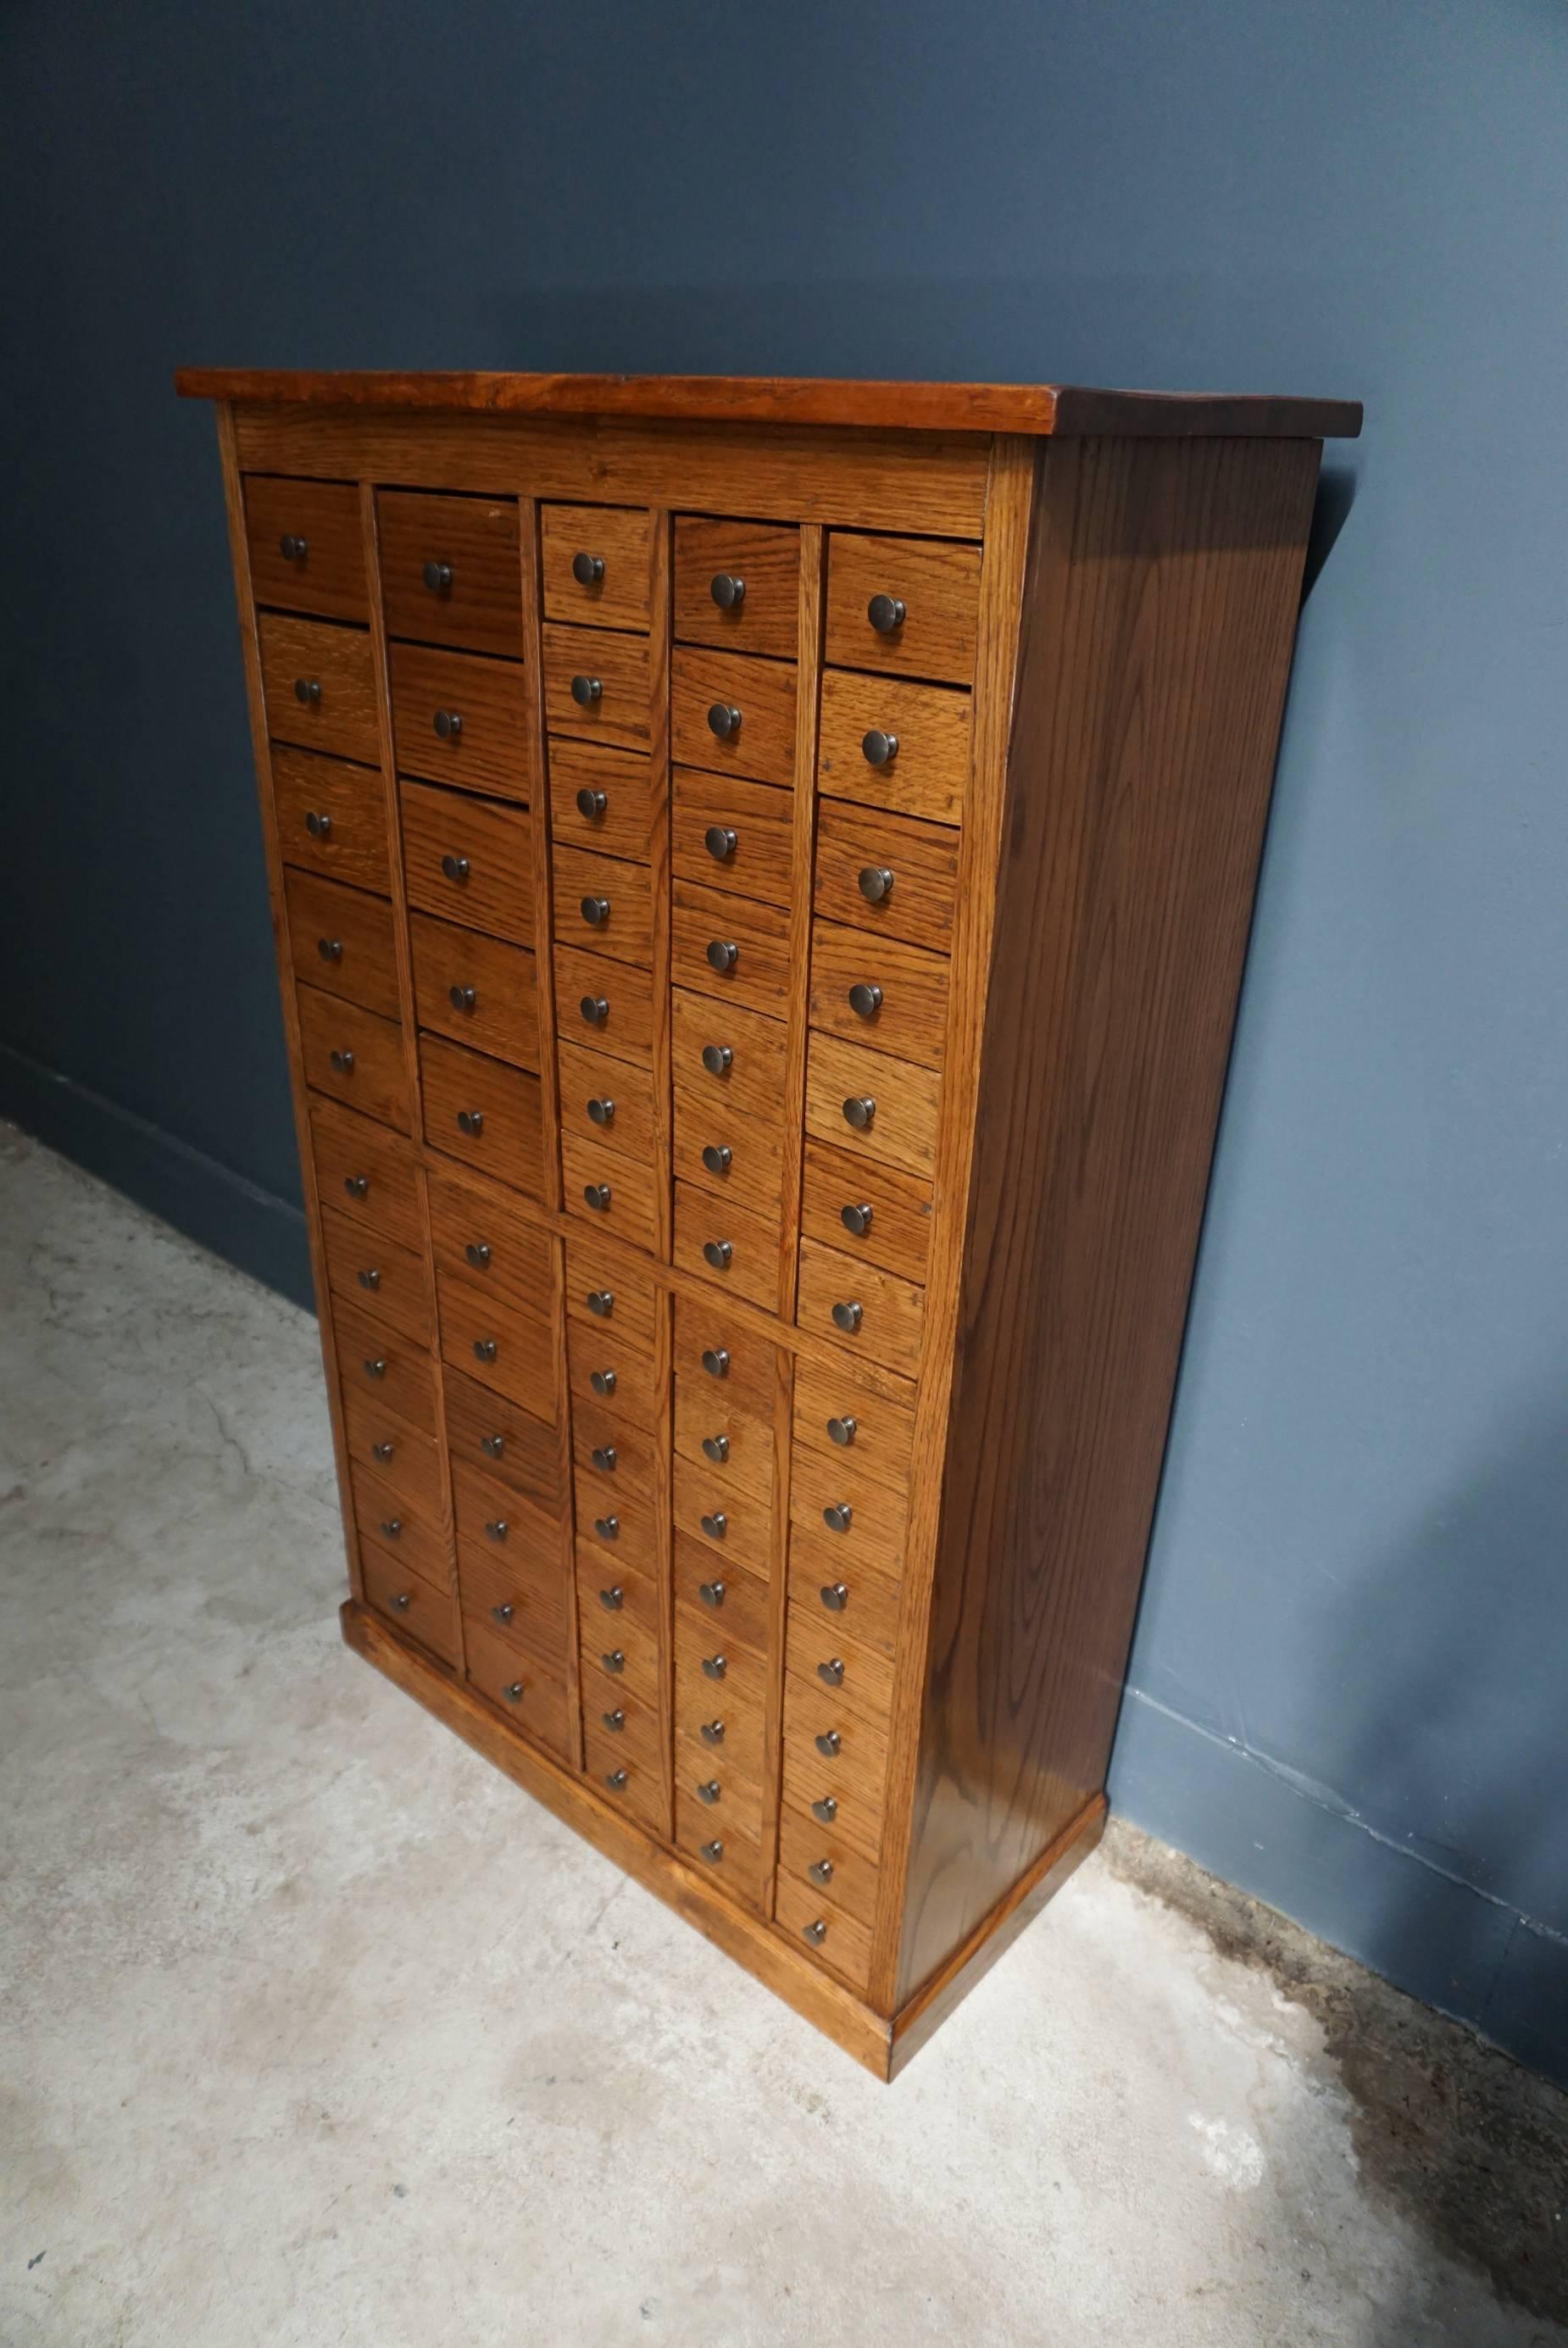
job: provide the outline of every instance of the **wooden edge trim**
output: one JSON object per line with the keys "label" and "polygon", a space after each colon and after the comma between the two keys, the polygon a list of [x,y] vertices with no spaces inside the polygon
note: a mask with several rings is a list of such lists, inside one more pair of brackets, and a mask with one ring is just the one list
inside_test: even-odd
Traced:
{"label": "wooden edge trim", "polygon": [[555,1035],[550,794],[543,700],[542,619],[542,592],[538,500],[519,497],[520,582],[533,883],[533,935],[542,1138],[542,1197],[548,1207],[558,1208],[562,1200],[558,1067],[554,1047]]}
{"label": "wooden edge trim", "polygon": [[1109,1812],[1105,1796],[1098,1793],[1054,1839],[930,1979],[908,2000],[893,2019],[891,2076],[896,2075],[1016,1939],[1101,1839]]}
{"label": "wooden edge trim", "polygon": [[817,757],[823,626],[826,533],[820,524],[800,526],[798,549],[798,620],[790,887],[787,951],[789,989],[786,1022],[786,1063],[781,1114],[783,1138],[778,1300],[779,1318],[792,1323],[795,1311],[804,1152],[804,1112],[810,1018],[810,970],[813,910]]}
{"label": "wooden edge trim", "polygon": [[877,2077],[887,2078],[892,2049],[892,2025],[794,1950],[772,1926],[724,1900],[675,1853],[658,1845],[623,1813],[613,1810],[586,1784],[539,1748],[527,1744],[477,1695],[406,1644],[363,1606],[350,1600],[339,1611],[344,1642],[639,1884],[660,1899]]}

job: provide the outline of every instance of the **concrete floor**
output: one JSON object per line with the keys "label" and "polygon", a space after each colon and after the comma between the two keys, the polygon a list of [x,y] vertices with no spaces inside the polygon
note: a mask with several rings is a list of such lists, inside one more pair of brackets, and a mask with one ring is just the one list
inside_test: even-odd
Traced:
{"label": "concrete floor", "polygon": [[1119,1828],[891,2090],[877,2085],[341,1648],[335,1622],[343,1573],[314,1324],[36,1147],[0,1128],[0,2342],[12,2348],[414,2348],[872,2343],[1211,2348],[1553,2348],[1568,2342],[1563,2098],[1157,1847]]}

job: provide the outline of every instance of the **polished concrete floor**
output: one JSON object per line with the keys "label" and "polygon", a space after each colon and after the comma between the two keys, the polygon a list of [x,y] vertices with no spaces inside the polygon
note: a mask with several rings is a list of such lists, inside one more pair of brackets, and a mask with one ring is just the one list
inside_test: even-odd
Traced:
{"label": "polished concrete floor", "polygon": [[314,1324],[27,1141],[0,1127],[0,2341],[10,2348],[615,2348],[636,2342],[691,2348],[1558,2348],[1568,2340],[1563,2098],[1154,1846],[1119,1829],[891,2090],[881,2087],[349,1654],[338,1642],[339,1538]]}

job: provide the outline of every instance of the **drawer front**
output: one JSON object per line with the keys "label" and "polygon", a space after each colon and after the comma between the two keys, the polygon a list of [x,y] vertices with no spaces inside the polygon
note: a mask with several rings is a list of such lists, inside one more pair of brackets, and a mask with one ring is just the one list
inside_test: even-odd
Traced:
{"label": "drawer front", "polygon": [[339,620],[365,622],[369,615],[359,491],[354,484],[251,474],[244,480],[245,527],[252,584],[257,604]]}
{"label": "drawer front", "polygon": [[886,1727],[891,1718],[894,1677],[892,1657],[846,1636],[836,1619],[818,1606],[809,1607],[796,1601],[789,1606],[787,1642],[788,1664],[790,1672],[836,1691],[852,1709]]}
{"label": "drawer front", "polygon": [[627,1488],[606,1490],[605,1480],[591,1470],[576,1475],[575,1485],[577,1551],[581,1559],[599,1558],[601,1571],[609,1576],[626,1569],[652,1578],[658,1572],[658,1550],[653,1498]]}
{"label": "drawer front", "polygon": [[459,1592],[465,1631],[475,1626],[487,1640],[500,1641],[516,1651],[519,1662],[527,1661],[554,1677],[564,1677],[567,1655],[567,1590],[558,1560],[554,1561],[552,1579],[541,1572],[519,1571],[503,1549],[483,1552],[459,1537]]}
{"label": "drawer front", "polygon": [[523,653],[518,507],[513,500],[400,490],[381,490],[377,499],[385,624],[388,635],[521,660]]}
{"label": "drawer front", "polygon": [[594,1723],[584,1724],[584,1771],[593,1788],[661,1838],[666,1834],[669,1810],[662,1765],[624,1748]]}
{"label": "drawer front", "polygon": [[429,1352],[397,1332],[388,1330],[358,1307],[345,1300],[334,1303],[333,1318],[339,1376],[344,1388],[370,1395],[375,1401],[419,1431],[433,1436],[438,1430],[433,1371]]}
{"label": "drawer front", "polygon": [[885,1732],[850,1709],[839,1693],[786,1673],[784,1687],[784,1730],[786,1780],[794,1797],[801,1786],[824,1776],[841,1797],[840,1828],[852,1842],[858,1839],[850,1814],[851,1805],[865,1826],[874,1815],[879,1826],[886,1770],[887,1741]]}
{"label": "drawer front", "polygon": [[670,692],[671,751],[675,764],[790,788],[794,781],[796,712],[796,669],[793,661],[765,660],[739,654],[676,646],[672,657]]}
{"label": "drawer front", "polygon": [[705,1379],[681,1378],[676,1385],[674,1422],[675,1449],[680,1457],[707,1463],[714,1478],[714,1490],[719,1494],[743,1490],[762,1502],[770,1501],[774,1478],[774,1440],[771,1421],[735,1408],[722,1392]]}
{"label": "drawer front", "polygon": [[391,1491],[428,1519],[440,1516],[442,1506],[439,1457],[437,1440],[399,1420],[363,1382],[345,1380],[342,1392],[345,1424],[351,1459],[380,1478]]}
{"label": "drawer front", "polygon": [[654,1491],[654,1443],[650,1434],[623,1422],[611,1406],[578,1404],[571,1414],[573,1456],[580,1490],[586,1488],[591,1495],[595,1514],[618,1504],[618,1496],[631,1495],[646,1501]]}
{"label": "drawer front", "polygon": [[656,1653],[662,1608],[656,1585],[639,1574],[619,1567],[610,1573],[601,1554],[578,1553],[575,1567],[582,1642],[584,1653],[614,1652],[618,1646],[630,1654],[634,1647]]}
{"label": "drawer front", "polygon": [[829,541],[825,659],[837,666],[970,685],[974,677],[980,573],[980,548],[972,544],[833,531]]}
{"label": "drawer front", "polygon": [[403,1034],[400,1025],[312,986],[299,985],[296,994],[306,1085],[404,1134],[411,1129],[412,1117]]}
{"label": "drawer front", "polygon": [[659,1767],[663,1741],[657,1700],[627,1685],[623,1678],[618,1685],[585,1690],[583,1707],[584,1722],[596,1735],[611,1741],[624,1759],[634,1757],[646,1767]]}
{"label": "drawer front", "polygon": [[[717,1753],[722,1748],[700,1738],[700,1725],[720,1714],[731,1725],[745,1724],[756,1737],[757,1761],[743,1773],[758,1781],[769,1673],[763,1653],[752,1648],[725,1643],[720,1622],[710,1610],[677,1605],[674,1620],[676,1715],[679,1731]],[[740,1766],[740,1744],[727,1754],[736,1766]]]}
{"label": "drawer front", "polygon": [[672,994],[672,1057],[675,1084],[696,1096],[727,1105],[740,1115],[778,1119],[785,1084],[787,1031],[783,1021],[746,1008],[732,1001],[719,1002],[703,994]]}
{"label": "drawer front", "polygon": [[541,1193],[542,1163],[542,1125],[538,1076],[434,1035],[422,1035],[419,1047],[426,1138],[432,1147],[461,1159],[533,1197]]}
{"label": "drawer front", "polygon": [[711,1192],[718,1200],[733,1200],[777,1228],[781,1209],[783,1172],[783,1135],[777,1117],[745,1117],[730,1107],[722,1086],[708,1082],[700,1091],[677,1083],[674,1096],[674,1170],[677,1180]]}
{"label": "drawer front", "polygon": [[710,1303],[682,1296],[676,1299],[675,1334],[675,1370],[677,1383],[769,1424],[772,1420],[778,1387],[778,1355],[775,1346],[749,1330],[738,1331],[720,1299]]}
{"label": "drawer front", "polygon": [[827,1471],[837,1459],[854,1464],[855,1471],[900,1494],[906,1492],[911,1478],[913,1427],[913,1390],[907,1406],[886,1401],[872,1388],[860,1385],[848,1363],[841,1370],[824,1367],[798,1357],[794,1385],[793,1437],[796,1458],[820,1462]]}
{"label": "drawer front", "polygon": [[526,803],[529,797],[526,680],[520,664],[469,654],[395,642],[388,648],[391,701],[398,771]]}
{"label": "drawer front", "polygon": [[805,1120],[809,1135],[930,1180],[934,1172],[941,1083],[934,1071],[813,1031],[809,1044]]}
{"label": "drawer front", "polygon": [[753,1908],[762,1907],[765,1890],[765,1873],[757,1826],[759,1811],[743,1816],[733,1804],[722,1818],[703,1804],[683,1773],[676,1781],[675,1843],[700,1872],[736,1902]]}
{"label": "drawer front", "polygon": [[285,879],[285,898],[292,963],[296,980],[357,1004],[387,1019],[398,1020],[401,1010],[392,910],[387,901],[314,875],[292,871]]}
{"label": "drawer front", "polygon": [[677,1536],[684,1536],[693,1550],[709,1552],[709,1570],[718,1573],[738,1563],[766,1578],[769,1570],[772,1519],[771,1502],[726,1480],[706,1462],[677,1454],[674,1463],[674,1522]]}
{"label": "drawer front", "polygon": [[654,1087],[651,1069],[563,1041],[558,1047],[562,1131],[583,1143],[606,1143],[619,1157],[630,1157],[653,1166],[656,1149],[654,1111]]}
{"label": "drawer front", "polygon": [[724,1748],[710,1749],[693,1737],[676,1737],[674,1759],[676,1788],[694,1801],[708,1819],[710,1833],[727,1833],[760,1841],[763,1802],[759,1770],[744,1768]]}
{"label": "drawer front", "polygon": [[791,1522],[823,1537],[817,1550],[833,1580],[845,1579],[855,1567],[867,1566],[896,1581],[904,1566],[908,1496],[866,1477],[848,1450],[827,1461],[815,1453],[805,1453],[793,1463],[790,1491]]}
{"label": "drawer front", "polygon": [[555,935],[566,945],[582,947],[616,961],[649,967],[652,958],[652,894],[648,867],[558,844],[553,852],[554,916]]}
{"label": "drawer front", "polygon": [[656,1245],[655,1199],[655,1166],[650,1159],[636,1159],[610,1149],[600,1137],[583,1138],[574,1131],[562,1131],[561,1141],[564,1206],[568,1214],[587,1220],[614,1238],[652,1254]]}
{"label": "drawer front", "polygon": [[611,1329],[600,1334],[573,1321],[568,1328],[568,1354],[571,1388],[573,1398],[611,1406],[617,1420],[651,1434],[657,1422],[656,1407],[659,1398],[653,1356]]}
{"label": "drawer front", "polygon": [[497,1203],[491,1196],[444,1169],[428,1176],[428,1206],[434,1259],[438,1278],[455,1275],[459,1282],[510,1307],[540,1319],[548,1318],[553,1309],[553,1261],[549,1233]]}
{"label": "drawer front", "polygon": [[450,1588],[452,1563],[451,1546],[438,1502],[434,1506],[409,1492],[400,1492],[371,1470],[351,1461],[350,1478],[356,1521],[362,1533],[406,1567],[444,1591]]}
{"label": "drawer front", "polygon": [[582,1339],[591,1351],[607,1343],[629,1344],[652,1360],[657,1322],[664,1309],[662,1296],[645,1268],[623,1261],[614,1261],[597,1245],[593,1235],[572,1232],[565,1242],[568,1322],[576,1323]]}
{"label": "drawer front", "polygon": [[535,957],[528,949],[418,911],[409,916],[409,934],[418,1019],[421,1027],[441,1033],[521,1068],[534,1072],[540,1067],[539,1028]]}
{"label": "drawer front", "polygon": [[758,1655],[768,1653],[769,1595],[767,1579],[738,1563],[717,1557],[710,1544],[694,1541],[677,1532],[674,1547],[674,1593],[677,1607],[695,1609],[700,1619],[712,1620],[711,1636],[729,1645],[753,1649]]}
{"label": "drawer front", "polygon": [[556,1426],[503,1396],[449,1364],[443,1377],[447,1440],[455,1472],[459,1466],[486,1474],[548,1514],[559,1514],[562,1501],[562,1474]]}
{"label": "drawer front", "polygon": [[661,1675],[656,1638],[626,1630],[601,1617],[596,1608],[594,1620],[584,1612],[581,1624],[582,1700],[584,1712],[611,1705],[622,1690],[645,1705],[656,1706]]}
{"label": "drawer front", "polygon": [[728,1199],[719,1199],[680,1181],[675,1187],[673,1260],[676,1267],[699,1276],[717,1291],[742,1299],[769,1313],[778,1310],[780,1244],[778,1217],[763,1218]]}
{"label": "drawer front", "polygon": [[332,1210],[323,1212],[322,1227],[329,1284],[334,1292],[357,1303],[375,1319],[428,1346],[433,1331],[432,1303],[423,1253],[367,1232],[348,1218]]}
{"label": "drawer front", "polygon": [[739,1714],[717,1696],[712,1694],[705,1709],[694,1702],[684,1709],[677,1694],[675,1765],[678,1782],[692,1787],[718,1780],[722,1791],[732,1790],[738,1797],[743,1788],[749,1797],[748,1812],[759,1827],[765,1736],[761,1714]]}
{"label": "drawer front", "polygon": [[[825,1896],[837,1914],[852,1918],[869,1931],[874,1924],[879,1876],[876,1864],[842,1838],[833,1827],[824,1827],[808,1809],[789,1803],[781,1809],[779,1828],[779,1876],[800,1887],[810,1900],[820,1902]],[[819,1904],[815,1913],[828,1914]]]}
{"label": "drawer front", "polygon": [[455,1464],[452,1481],[459,1575],[466,1611],[472,1597],[482,1596],[486,1607],[512,1607],[511,1614],[493,1626],[559,1664],[564,1657],[567,1578],[560,1522],[480,1471]]}
{"label": "drawer front", "polygon": [[801,1211],[801,1234],[918,1283],[925,1281],[933,1203],[931,1182],[814,1139],[806,1146]]}
{"label": "drawer front", "polygon": [[322,1204],[342,1213],[367,1234],[378,1234],[415,1250],[423,1247],[423,1226],[416,1163],[408,1145],[395,1138],[384,1128],[324,1099],[313,1099],[309,1106],[314,1159]]}
{"label": "drawer front", "polygon": [[656,820],[651,759],[645,754],[552,736],[548,746],[552,837],[556,844],[593,850],[645,865],[652,861]]}
{"label": "drawer front", "polygon": [[652,549],[651,517],[646,510],[586,505],[542,504],[540,512],[544,614],[548,620],[613,629],[645,630],[649,627]]}
{"label": "drawer front", "polygon": [[282,858],[286,865],[387,897],[390,887],[384,789],[379,770],[279,744],[271,756],[273,795]]}
{"label": "drawer front", "polygon": [[921,1362],[925,1290],[811,1240],[800,1244],[797,1313],[797,1325],[834,1338],[848,1350],[860,1353],[905,1376],[916,1376]]}
{"label": "drawer front", "polygon": [[797,658],[799,640],[799,531],[793,527],[681,515],[675,524],[674,582],[674,632],[677,642],[791,660]]}
{"label": "drawer front", "polygon": [[544,626],[542,660],[546,721],[551,733],[630,749],[647,749],[650,738],[650,671],[647,638],[547,621]]}
{"label": "drawer front", "polygon": [[833,1638],[849,1637],[861,1648],[892,1662],[897,1652],[901,1582],[863,1564],[846,1569],[841,1550],[830,1546],[830,1537],[820,1529],[797,1525],[791,1528],[789,1574],[789,1597],[792,1612],[798,1606],[810,1620],[825,1622]]}
{"label": "drawer front", "polygon": [[558,1025],[562,1033],[617,1057],[645,1066],[651,1065],[653,1029],[653,982],[649,971],[558,943],[553,951]]}
{"label": "drawer front", "polygon": [[553,1423],[557,1413],[556,1341],[550,1322],[501,1302],[480,1279],[438,1272],[437,1286],[443,1359],[542,1419]]}
{"label": "drawer front", "polygon": [[274,739],[378,767],[381,756],[374,667],[368,633],[364,630],[263,612],[258,621],[259,647],[269,734]]}
{"label": "drawer front", "polygon": [[418,1571],[410,1571],[405,1560],[368,1540],[361,1547],[361,1568],[366,1601],[401,1634],[418,1643],[450,1668],[457,1663],[456,1608],[450,1592],[426,1581]]}
{"label": "drawer front", "polygon": [[404,781],[399,786],[406,894],[410,907],[519,945],[532,947],[534,932],[532,825],[527,811],[421,783]]}
{"label": "drawer front", "polygon": [[970,761],[970,695],[949,687],[829,670],[823,672],[819,738],[819,788],[823,794],[936,822],[954,824],[962,821]]}
{"label": "drawer front", "polygon": [[819,804],[813,903],[817,916],[936,952],[951,953],[957,883],[959,834],[949,827],[928,824],[880,810],[824,799]]}
{"label": "drawer front", "polygon": [[714,998],[723,1005],[737,1004],[776,1017],[788,1001],[789,978],[789,915],[783,908],[741,898],[719,890],[676,880],[671,892],[671,984]]}
{"label": "drawer front", "polygon": [[775,1919],[791,1935],[805,1941],[825,1968],[836,1972],[854,1988],[863,1991],[869,1982],[872,1954],[872,1930],[812,1886],[793,1877],[781,1875],[776,1887]]}
{"label": "drawer front", "polygon": [[936,1070],[944,1057],[950,964],[946,957],[890,938],[873,939],[859,929],[818,921],[813,924],[810,1003],[810,1020],[814,1028]]}
{"label": "drawer front", "polygon": [[696,768],[676,767],[672,778],[672,867],[676,876],[702,884],[719,884],[735,894],[787,907],[792,891],[793,794],[775,787],[703,772]]}
{"label": "drawer front", "polygon": [[466,1675],[469,1685],[500,1712],[524,1735],[563,1757],[572,1758],[568,1699],[562,1677],[524,1659],[515,1646],[472,1621],[465,1621]]}

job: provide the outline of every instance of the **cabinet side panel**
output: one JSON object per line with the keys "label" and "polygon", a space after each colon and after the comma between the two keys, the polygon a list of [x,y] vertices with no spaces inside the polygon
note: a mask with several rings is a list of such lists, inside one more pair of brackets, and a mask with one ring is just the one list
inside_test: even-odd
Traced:
{"label": "cabinet side panel", "polygon": [[901,2003],[934,1972],[1103,1784],[1150,1533],[1253,903],[1295,631],[1319,443],[1087,441],[1051,446],[1035,514],[1011,749],[898,1983]]}

